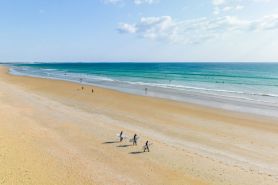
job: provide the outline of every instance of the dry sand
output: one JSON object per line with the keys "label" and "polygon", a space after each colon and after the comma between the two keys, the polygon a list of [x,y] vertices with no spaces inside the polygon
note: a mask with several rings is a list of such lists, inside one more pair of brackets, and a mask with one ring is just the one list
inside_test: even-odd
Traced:
{"label": "dry sand", "polygon": [[[87,85],[83,91],[80,85],[68,82],[27,77],[18,77],[7,74],[7,68],[0,67],[0,184],[7,184],[38,185],[42,184],[51,185],[89,184],[106,185],[118,184],[167,185],[231,184],[236,185],[278,185],[278,121],[273,119],[230,112],[171,101],[127,94],[115,91],[94,87],[94,93],[90,92],[93,88]],[[130,146],[128,140],[118,144],[116,136],[122,129],[130,138],[136,132],[140,138],[138,146]],[[142,146],[147,139],[152,143],[151,152],[142,153]]]}

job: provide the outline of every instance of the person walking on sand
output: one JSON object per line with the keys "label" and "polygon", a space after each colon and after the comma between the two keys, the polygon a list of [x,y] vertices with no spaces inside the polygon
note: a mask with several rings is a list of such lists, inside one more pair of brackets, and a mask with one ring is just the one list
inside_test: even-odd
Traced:
{"label": "person walking on sand", "polygon": [[144,153],[147,149],[148,153],[150,151],[149,148],[149,144],[148,140],[147,140],[144,147]]}
{"label": "person walking on sand", "polygon": [[121,131],[119,136],[120,140],[121,143],[123,139],[123,131]]}
{"label": "person walking on sand", "polygon": [[134,134],[133,141],[133,146],[136,145],[137,147],[137,134]]}

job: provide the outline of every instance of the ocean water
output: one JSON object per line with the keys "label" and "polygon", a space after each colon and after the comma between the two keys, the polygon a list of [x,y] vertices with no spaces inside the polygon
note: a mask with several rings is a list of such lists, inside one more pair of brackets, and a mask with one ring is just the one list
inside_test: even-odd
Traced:
{"label": "ocean water", "polygon": [[16,64],[11,66],[10,73],[17,75],[30,76],[46,78],[67,80],[85,84],[90,84],[145,96],[151,96],[170,99],[230,110],[241,112],[255,113],[261,115],[278,117],[278,63],[180,63],[57,63],[37,63],[35,64]]}

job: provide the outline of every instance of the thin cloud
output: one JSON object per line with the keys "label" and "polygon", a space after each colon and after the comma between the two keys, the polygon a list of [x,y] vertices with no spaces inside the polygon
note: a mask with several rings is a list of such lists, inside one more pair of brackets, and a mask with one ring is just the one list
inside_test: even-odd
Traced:
{"label": "thin cloud", "polygon": [[104,3],[111,4],[118,4],[123,2],[123,0],[103,0]]}
{"label": "thin cloud", "polygon": [[153,4],[158,2],[160,0],[103,0],[104,3],[111,4],[121,4],[129,1],[135,4],[135,5],[148,4]]}
{"label": "thin cloud", "polygon": [[138,5],[146,3],[144,4],[153,4],[158,2],[158,0],[134,0],[133,2]]}
{"label": "thin cloud", "polygon": [[244,9],[244,4],[260,3],[269,3],[273,1],[274,0],[211,0],[211,3],[213,7],[213,14],[217,15],[223,13],[225,13],[233,11],[238,11]]}
{"label": "thin cloud", "polygon": [[216,38],[224,34],[235,33],[235,32],[242,33],[272,30],[278,29],[278,15],[272,15],[253,20],[245,20],[232,16],[227,16],[212,18],[202,18],[187,20],[178,21],[173,19],[171,16],[151,17],[143,17],[136,23],[128,24],[130,23],[123,23],[119,24],[118,30],[120,33],[133,34],[139,37],[154,40],[160,40],[167,41],[172,43],[195,44],[202,43],[208,40]]}

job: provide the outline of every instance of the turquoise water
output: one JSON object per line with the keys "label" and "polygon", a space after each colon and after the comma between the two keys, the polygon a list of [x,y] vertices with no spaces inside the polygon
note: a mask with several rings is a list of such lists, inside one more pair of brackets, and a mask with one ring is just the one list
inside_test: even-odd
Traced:
{"label": "turquoise water", "polygon": [[18,75],[24,75],[67,80],[76,82],[96,85],[136,94],[166,98],[193,103],[201,104],[239,111],[257,109],[252,112],[268,114],[278,111],[278,64],[272,63],[67,63],[49,64],[17,64],[12,67],[11,72]]}

